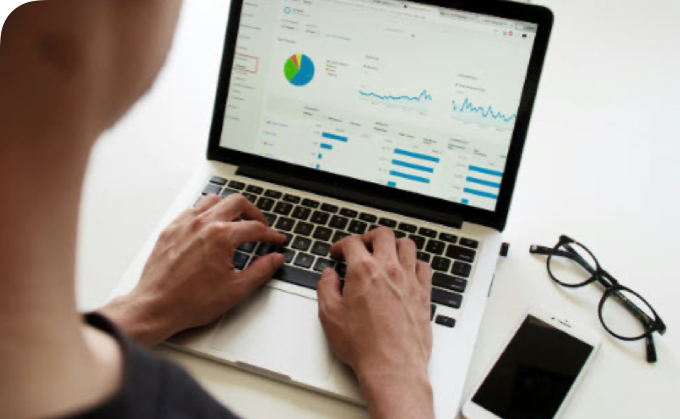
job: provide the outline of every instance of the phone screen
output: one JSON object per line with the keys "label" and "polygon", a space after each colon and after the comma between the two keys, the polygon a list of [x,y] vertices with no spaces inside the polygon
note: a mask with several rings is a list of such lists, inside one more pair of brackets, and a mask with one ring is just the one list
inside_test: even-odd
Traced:
{"label": "phone screen", "polygon": [[592,351],[592,346],[529,314],[473,397],[473,402],[499,417],[505,419],[553,419]]}

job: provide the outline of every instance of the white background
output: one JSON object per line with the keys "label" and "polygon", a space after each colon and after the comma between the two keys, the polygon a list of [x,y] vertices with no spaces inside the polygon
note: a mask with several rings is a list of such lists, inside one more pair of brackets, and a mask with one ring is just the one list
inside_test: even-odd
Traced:
{"label": "white background", "polygon": [[[677,395],[680,388],[680,307],[676,301],[680,291],[677,263],[680,232],[680,145],[677,126],[680,109],[680,63],[677,42],[680,37],[680,2],[669,0],[565,0],[544,2],[554,10],[556,23],[505,237],[512,245],[509,259],[501,261],[467,384],[468,391],[489,363],[526,307],[538,303],[603,335],[603,350],[564,416],[570,418],[677,418]],[[204,158],[228,5],[225,0],[187,0],[170,60],[155,87],[114,130],[104,136],[94,151],[83,200],[79,253],[79,300],[84,310],[102,303],[196,164]],[[527,254],[530,243],[552,245],[563,232],[586,242],[610,273],[651,300],[668,325],[668,335],[656,339],[659,361],[655,366],[644,363],[644,343],[623,344],[609,338],[601,328],[595,312],[600,292],[595,288],[566,293],[550,283],[543,260]],[[182,361],[217,397],[248,418],[343,418],[366,417],[365,410],[262,378],[163,350],[162,352]],[[21,1],[2,1],[0,19]]]}

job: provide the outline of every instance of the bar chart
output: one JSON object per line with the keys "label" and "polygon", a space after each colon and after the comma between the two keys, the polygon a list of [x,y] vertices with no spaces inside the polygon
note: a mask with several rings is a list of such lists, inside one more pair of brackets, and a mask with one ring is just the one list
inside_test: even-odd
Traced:
{"label": "bar chart", "polygon": [[[494,200],[498,200],[498,195],[501,185],[501,179],[503,176],[503,172],[474,165],[470,165],[468,168],[468,175],[466,178],[466,184],[463,190],[464,193],[477,197],[485,198]],[[463,200],[463,203],[469,203],[469,200]]]}
{"label": "bar chart", "polygon": [[[390,177],[397,178],[411,182],[427,184],[431,184],[431,176],[435,171],[434,165],[440,163],[440,158],[425,154],[411,151],[399,148],[394,148],[394,157],[391,161],[391,168],[389,172]],[[388,186],[396,187],[396,181],[392,180],[388,182]]]}

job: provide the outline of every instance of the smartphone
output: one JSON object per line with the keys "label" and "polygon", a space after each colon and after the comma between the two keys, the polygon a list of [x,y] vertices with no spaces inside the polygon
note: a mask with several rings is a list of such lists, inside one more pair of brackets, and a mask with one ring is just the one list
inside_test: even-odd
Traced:
{"label": "smartphone", "polygon": [[533,308],[526,313],[498,357],[484,377],[477,385],[468,401],[463,405],[463,415],[468,419],[553,419],[559,417],[575,388],[588,369],[600,345],[600,336],[589,330],[572,325],[568,320],[559,317],[539,308]]}

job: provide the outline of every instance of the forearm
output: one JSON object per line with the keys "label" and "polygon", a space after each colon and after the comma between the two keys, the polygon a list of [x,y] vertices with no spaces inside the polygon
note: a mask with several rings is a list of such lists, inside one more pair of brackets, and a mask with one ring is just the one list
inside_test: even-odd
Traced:
{"label": "forearm", "polygon": [[374,375],[370,377],[359,375],[359,379],[362,391],[366,399],[371,419],[434,419],[433,395],[431,385],[426,371],[414,374],[408,374],[403,371],[395,374]]}
{"label": "forearm", "polygon": [[128,336],[138,344],[145,347],[152,347],[159,344],[168,338],[173,334],[167,324],[163,321],[163,317],[155,313],[150,302],[146,303],[129,295],[125,295],[114,299],[97,311],[104,316],[113,322]]}

